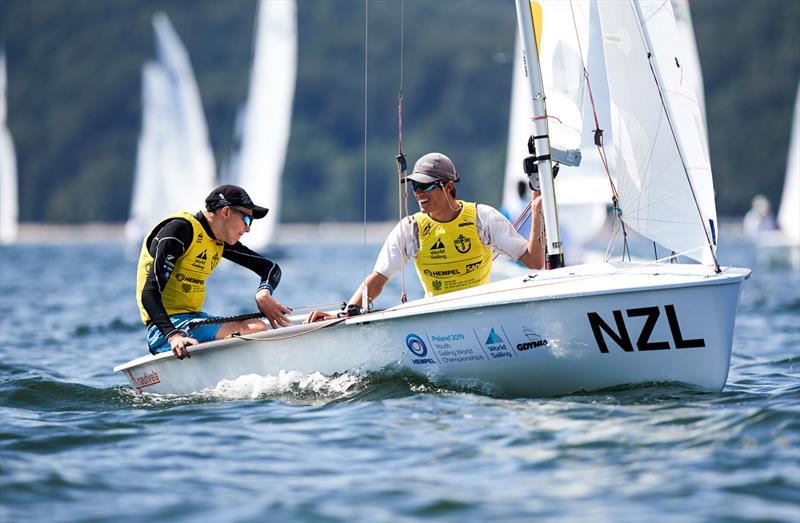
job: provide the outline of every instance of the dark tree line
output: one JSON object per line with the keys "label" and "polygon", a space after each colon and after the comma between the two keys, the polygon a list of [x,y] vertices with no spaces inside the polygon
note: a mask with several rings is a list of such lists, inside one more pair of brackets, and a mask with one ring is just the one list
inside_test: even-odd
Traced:
{"label": "dark tree line", "polygon": [[[141,64],[154,57],[151,17],[157,11],[167,12],[190,54],[200,88],[218,167],[230,157],[236,112],[246,97],[256,3],[250,0],[4,0],[0,5],[0,35],[7,55],[9,126],[15,141],[20,175],[21,220],[50,222],[125,221],[128,213],[140,119]],[[404,146],[410,161],[431,149],[451,154],[464,176],[459,195],[495,204],[500,200],[506,139],[515,21],[513,2],[502,0],[373,1],[369,1],[367,163],[370,220],[396,217],[397,100],[401,81],[401,19],[403,31]],[[765,193],[777,204],[784,175],[791,117],[800,69],[800,2],[789,0],[693,0],[692,11],[704,74],[718,210],[722,214],[742,214],[755,193]],[[299,0],[299,58],[292,131],[283,186],[284,221],[360,220],[363,212],[365,3],[359,0]]]}

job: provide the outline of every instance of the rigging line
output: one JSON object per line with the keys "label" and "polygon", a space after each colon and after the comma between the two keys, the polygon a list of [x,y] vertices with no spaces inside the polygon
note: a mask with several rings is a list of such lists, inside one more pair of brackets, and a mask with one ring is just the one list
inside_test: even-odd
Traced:
{"label": "rigging line", "polygon": [[668,124],[681,161],[684,173],[689,186],[707,243],[711,255],[714,262],[716,272],[721,272],[721,268],[714,251],[697,196],[688,171],[686,160],[675,130],[670,113],[669,106],[664,98],[660,81],[658,70],[653,62],[654,55],[649,38],[649,34],[646,29],[644,18],[638,3],[633,5],[634,14],[639,24],[640,35],[643,39],[647,53],[647,61],[656,84],[661,102],[666,118]]}
{"label": "rigging line", "polygon": [[403,211],[403,200],[405,199],[406,216],[408,206],[407,202],[408,198],[407,183],[403,183],[403,179],[406,173],[407,167],[406,160],[403,150],[403,117],[404,65],[404,0],[401,3],[400,52],[400,81],[398,99],[398,154],[396,158],[396,162],[398,175],[398,210],[400,227],[401,281],[401,294],[400,298],[402,303],[406,303],[407,299],[407,294],[405,282],[405,267],[407,260],[405,253],[405,236],[402,224],[404,216]]}
{"label": "rigging line", "polygon": [[[592,114],[595,125],[595,133],[601,130],[599,125],[599,121],[588,69],[581,45],[580,34],[578,30],[574,8],[574,3],[570,0],[570,6],[575,33],[584,76],[592,110]],[[595,143],[598,149],[598,154],[606,172],[613,196],[618,197],[618,192],[612,178],[611,177],[601,133],[599,139],[595,138]]]}
{"label": "rigging line", "polygon": [[[621,218],[621,209],[619,206],[619,192],[610,174],[607,155],[605,149],[602,130],[600,128],[596,104],[594,98],[588,69],[581,45],[580,34],[578,30],[573,1],[570,1],[570,7],[575,35],[578,42],[578,50],[580,55],[583,72],[592,111],[592,115],[595,125],[595,132],[594,140],[602,166],[607,177],[612,193],[612,203],[615,214],[611,221],[610,227],[612,234],[612,239],[615,246],[616,242],[613,223],[615,219],[619,219],[621,225],[620,229],[624,237],[623,260],[625,251],[628,247],[627,240],[627,232],[625,228],[625,224]],[[610,257],[612,245],[610,240],[606,253],[607,258]],[[591,24],[591,11],[589,18]]]}
{"label": "rigging line", "polygon": [[369,0],[365,0],[364,54],[364,142],[363,146],[364,150],[363,165],[363,234],[362,271],[363,275],[362,284],[362,295],[361,306],[362,310],[367,311],[369,307],[369,301],[367,283],[367,194],[367,157],[368,135],[368,54],[369,44],[368,21],[368,12]]}

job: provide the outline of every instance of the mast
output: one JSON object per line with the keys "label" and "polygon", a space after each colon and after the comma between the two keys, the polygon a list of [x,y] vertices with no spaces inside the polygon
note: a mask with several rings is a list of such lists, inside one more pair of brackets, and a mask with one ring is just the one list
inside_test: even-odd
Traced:
{"label": "mast", "polygon": [[564,267],[564,260],[556,207],[548,123],[535,29],[535,21],[537,17],[533,14],[538,11],[538,21],[541,22],[541,8],[536,0],[515,0],[519,31],[523,47],[523,63],[533,103],[532,133],[533,159],[538,170],[542,196],[542,205],[547,242],[546,247],[548,269]]}

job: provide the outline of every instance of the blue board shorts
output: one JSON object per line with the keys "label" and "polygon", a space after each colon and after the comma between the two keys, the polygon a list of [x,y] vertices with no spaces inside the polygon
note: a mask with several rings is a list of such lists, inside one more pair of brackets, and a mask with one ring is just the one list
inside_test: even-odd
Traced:
{"label": "blue board shorts", "polygon": [[[175,328],[181,330],[188,331],[190,337],[194,338],[199,342],[213,341],[222,324],[216,324],[204,325],[193,328],[188,327],[191,320],[211,318],[207,313],[199,312],[201,313],[184,313],[171,315],[170,319]],[[156,354],[170,351],[171,347],[160,331],[154,324],[148,328],[147,335],[149,349],[152,354]]]}

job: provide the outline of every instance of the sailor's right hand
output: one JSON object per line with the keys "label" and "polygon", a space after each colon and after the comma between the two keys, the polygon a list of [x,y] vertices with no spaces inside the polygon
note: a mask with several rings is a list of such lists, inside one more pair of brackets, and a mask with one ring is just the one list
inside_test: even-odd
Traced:
{"label": "sailor's right hand", "polygon": [[334,315],[317,310],[313,310],[308,316],[302,323],[307,324],[313,323],[319,321],[323,321],[336,318]]}
{"label": "sailor's right hand", "polygon": [[173,353],[178,359],[183,359],[186,357],[190,358],[191,356],[188,352],[188,346],[200,344],[196,339],[190,337],[181,332],[177,333],[172,335],[168,340]]}

